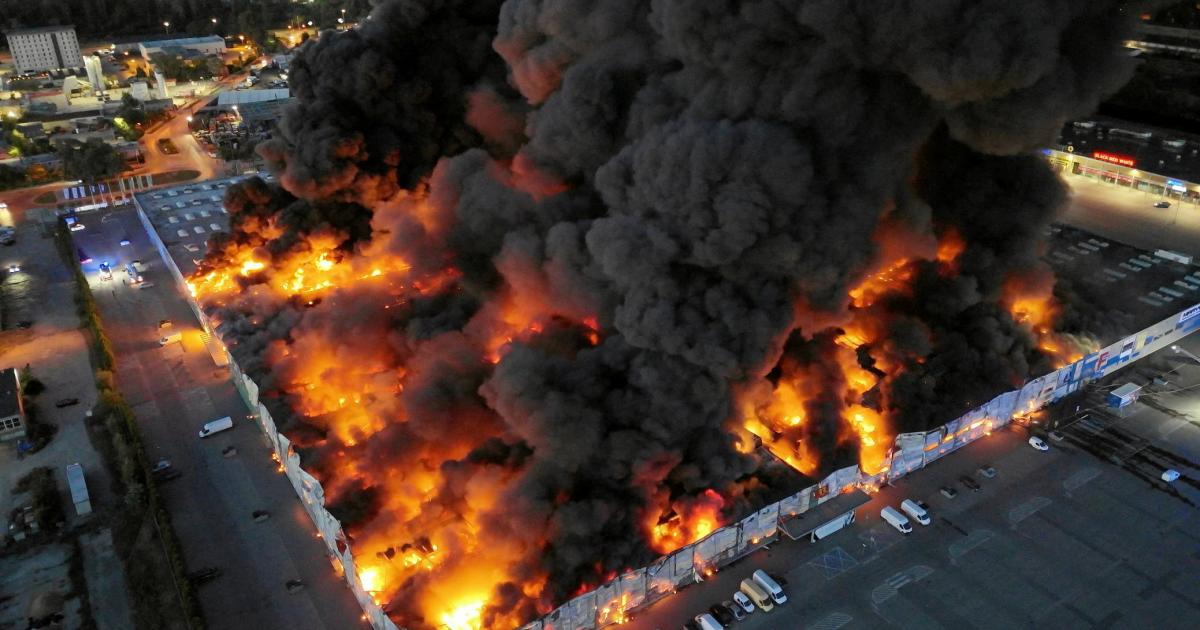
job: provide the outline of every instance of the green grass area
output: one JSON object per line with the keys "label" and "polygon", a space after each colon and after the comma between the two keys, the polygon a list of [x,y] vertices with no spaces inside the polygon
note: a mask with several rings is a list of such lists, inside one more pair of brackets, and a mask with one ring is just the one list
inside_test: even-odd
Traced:
{"label": "green grass area", "polygon": [[114,541],[123,562],[137,627],[142,629],[177,628],[203,629],[205,625],[194,588],[186,576],[187,570],[181,546],[152,475],[135,415],[114,382],[115,357],[86,277],[75,263],[70,233],[60,220],[55,235],[60,254],[75,275],[79,313],[89,337],[99,401],[88,421],[88,430],[114,476],[114,494],[122,496],[124,505],[117,512]]}

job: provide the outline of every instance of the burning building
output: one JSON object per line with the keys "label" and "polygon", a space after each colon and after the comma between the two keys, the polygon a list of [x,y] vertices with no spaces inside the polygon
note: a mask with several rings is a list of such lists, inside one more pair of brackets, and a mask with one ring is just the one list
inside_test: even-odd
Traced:
{"label": "burning building", "polygon": [[1120,50],[1137,10],[1125,1],[893,2],[828,1],[735,3],[385,0],[356,28],[303,45],[291,68],[295,98],[275,138],[259,147],[278,183],[250,179],[226,193],[231,232],[215,237],[189,285],[325,490],[328,504],[352,537],[362,583],[398,624],[411,628],[513,628],[607,578],[698,538],[779,491],[760,445],[808,476],[856,462],[867,475],[885,470],[895,435],[938,424],[1080,351],[1055,328],[1054,279],[1038,257],[1040,234],[1064,199],[1063,186],[1034,153],[1067,119],[1090,111],[1129,76],[1131,59]]}

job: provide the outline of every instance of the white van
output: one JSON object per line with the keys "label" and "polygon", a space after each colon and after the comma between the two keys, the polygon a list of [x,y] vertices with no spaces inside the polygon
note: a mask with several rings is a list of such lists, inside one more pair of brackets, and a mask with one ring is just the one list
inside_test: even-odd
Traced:
{"label": "white van", "polygon": [[165,346],[171,343],[181,342],[182,338],[182,333],[178,331],[174,331],[164,336],[159,339],[159,346]]}
{"label": "white van", "polygon": [[740,590],[753,602],[766,613],[773,609],[774,605],[770,597],[763,588],[751,579],[743,579],[740,584]]}
{"label": "white van", "polygon": [[204,425],[199,433],[199,438],[204,438],[219,432],[233,428],[233,422],[231,417],[225,417],[208,422]]}
{"label": "white van", "polygon": [[782,604],[787,603],[788,599],[781,586],[764,571],[760,569],[755,571],[752,575],[752,579],[768,593],[775,604]]}
{"label": "white van", "polygon": [[704,613],[694,617],[695,622],[699,625],[702,630],[723,630],[724,627],[710,614]]}
{"label": "white van", "polygon": [[901,504],[901,510],[914,520],[923,525],[930,525],[931,521],[928,512],[914,501],[910,499],[905,499]]}
{"label": "white van", "polygon": [[892,507],[888,506],[882,509],[880,514],[882,518],[896,529],[902,533],[907,534],[911,532],[912,528],[908,518]]}

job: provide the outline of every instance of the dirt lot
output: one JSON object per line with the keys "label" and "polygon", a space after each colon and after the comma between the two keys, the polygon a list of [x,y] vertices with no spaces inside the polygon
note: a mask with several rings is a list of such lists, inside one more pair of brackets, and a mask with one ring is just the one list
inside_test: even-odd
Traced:
{"label": "dirt lot", "polygon": [[[0,362],[0,368],[30,366],[34,376],[45,384],[47,390],[32,399],[32,407],[40,420],[57,428],[53,437],[45,447],[35,453],[19,455],[14,442],[0,444],[0,522],[7,529],[9,513],[15,506],[12,493],[14,483],[34,468],[44,466],[52,469],[65,513],[69,542],[71,534],[88,532],[81,545],[83,566],[93,569],[86,572],[93,616],[99,628],[131,628],[122,572],[111,570],[117,565],[111,535],[105,527],[106,512],[121,508],[110,492],[111,480],[98,452],[92,446],[84,420],[96,397],[87,341],[79,326],[74,297],[74,276],[62,262],[52,239],[30,221],[17,228],[17,244],[0,249]],[[0,553],[0,628],[23,627],[29,598],[55,580],[65,579],[76,547],[69,543],[31,545],[25,542],[16,556],[12,550]],[[70,498],[65,469],[74,462],[83,466],[94,513],[84,516],[77,515]],[[76,404],[58,407],[56,401],[71,398],[79,400]],[[26,330],[18,327],[19,322],[32,322]],[[11,264],[20,265],[20,271],[8,271]],[[69,617],[80,623],[82,617],[76,613]],[[10,625],[10,619],[20,621],[20,625]]]}

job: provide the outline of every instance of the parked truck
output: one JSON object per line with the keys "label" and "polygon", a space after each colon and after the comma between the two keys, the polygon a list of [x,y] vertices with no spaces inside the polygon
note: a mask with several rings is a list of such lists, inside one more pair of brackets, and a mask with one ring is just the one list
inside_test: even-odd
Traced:
{"label": "parked truck", "polygon": [[907,534],[911,532],[912,528],[908,518],[891,506],[886,506],[881,511],[881,517],[892,526],[903,534]]}
{"label": "parked truck", "polygon": [[768,593],[752,579],[743,579],[740,584],[740,591],[744,594],[762,610],[765,612],[771,611],[775,605]]}
{"label": "parked truck", "polygon": [[217,433],[233,428],[233,422],[231,417],[224,417],[219,419],[208,422],[202,428],[199,433],[199,438],[205,438]]}
{"label": "parked truck", "polygon": [[786,603],[788,599],[781,586],[768,574],[762,569],[755,571],[752,575],[752,579],[767,592],[775,604],[782,604]]}

